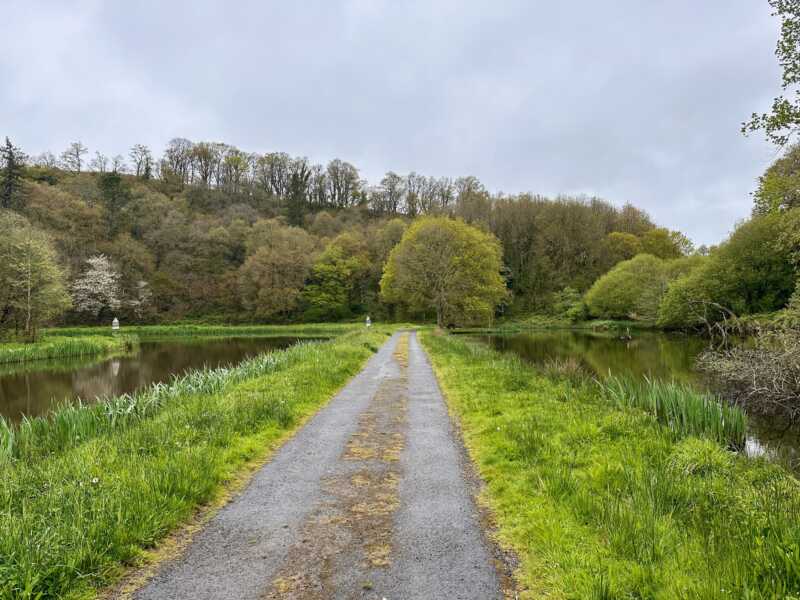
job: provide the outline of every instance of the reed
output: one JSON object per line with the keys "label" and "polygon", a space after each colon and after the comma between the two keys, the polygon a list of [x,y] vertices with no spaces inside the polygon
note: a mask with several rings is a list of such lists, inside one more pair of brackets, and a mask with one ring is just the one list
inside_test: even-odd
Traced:
{"label": "reed", "polygon": [[744,448],[746,433],[746,417],[743,411],[738,407],[727,404],[719,398],[710,394],[699,392],[683,384],[645,378],[637,379],[627,377],[611,376],[598,383],[604,396],[617,406],[639,408],[654,416],[659,422],[681,436],[692,435],[709,438],[719,443],[735,449]]}

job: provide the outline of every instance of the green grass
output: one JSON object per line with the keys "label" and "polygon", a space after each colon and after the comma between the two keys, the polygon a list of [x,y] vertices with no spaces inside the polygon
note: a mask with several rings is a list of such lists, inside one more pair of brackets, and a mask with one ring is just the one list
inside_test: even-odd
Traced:
{"label": "green grass", "polygon": [[592,381],[539,371],[516,358],[456,336],[438,336],[426,332],[422,337],[454,414],[460,421],[469,451],[487,485],[483,494],[496,515],[501,542],[515,549],[521,560],[518,573],[526,598],[647,598],[658,599],[789,598],[800,595],[800,485],[788,472],[764,459],[750,459],[727,449],[705,431],[693,436],[690,427],[666,427],[649,411],[617,403]]}
{"label": "green grass", "polygon": [[[279,325],[229,325],[178,323],[170,325],[142,325],[122,326],[121,331],[125,333],[131,333],[143,338],[154,338],[191,336],[216,337],[277,336],[308,337],[330,337],[353,331],[365,329],[363,323],[330,323]],[[69,327],[55,328],[48,330],[49,334],[63,336],[110,335],[111,331],[109,325],[99,327]]]}
{"label": "green grass", "polygon": [[138,343],[136,336],[126,335],[100,335],[88,333],[78,336],[56,335],[45,335],[41,340],[31,343],[0,343],[0,364],[9,363],[18,363],[45,359],[64,358],[131,351]]}
{"label": "green grass", "polygon": [[462,328],[457,329],[458,333],[511,333],[545,329],[561,329],[618,332],[624,333],[629,330],[655,329],[654,325],[648,322],[595,319],[575,322],[559,317],[547,315],[532,315],[527,317],[510,318],[506,320],[500,320],[491,327],[481,328],[482,327]]}
{"label": "green grass", "polygon": [[132,396],[125,396],[101,405],[63,407],[44,419],[32,419],[15,428],[6,425],[0,436],[0,552],[0,599],[76,598],[112,580],[122,564],[128,564],[190,516],[197,505],[211,501],[242,466],[260,456],[333,395],[355,373],[386,338],[386,332],[376,328],[340,336],[332,341],[301,343],[286,350],[265,354],[232,368],[197,372]]}
{"label": "green grass", "polygon": [[599,384],[604,395],[618,407],[626,406],[642,409],[656,417],[659,422],[681,435],[693,435],[709,438],[732,449],[744,448],[746,431],[746,418],[743,411],[738,407],[729,405],[712,395],[695,391],[688,385],[672,382],[626,377],[610,376]]}

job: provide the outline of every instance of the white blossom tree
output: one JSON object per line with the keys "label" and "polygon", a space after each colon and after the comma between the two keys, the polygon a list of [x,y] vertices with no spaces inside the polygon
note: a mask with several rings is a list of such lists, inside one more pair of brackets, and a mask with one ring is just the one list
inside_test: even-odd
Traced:
{"label": "white blossom tree", "polygon": [[120,275],[109,259],[103,253],[86,259],[87,267],[79,277],[72,283],[72,291],[73,305],[77,311],[89,314],[98,319],[100,318],[104,311],[113,311],[119,309],[121,305]]}

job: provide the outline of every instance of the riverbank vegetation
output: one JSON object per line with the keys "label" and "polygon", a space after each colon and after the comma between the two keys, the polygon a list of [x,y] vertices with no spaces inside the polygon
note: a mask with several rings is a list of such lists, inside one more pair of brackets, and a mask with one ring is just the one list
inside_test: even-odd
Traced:
{"label": "riverbank vegetation", "polygon": [[554,369],[545,374],[518,360],[462,338],[425,333],[421,335],[453,412],[458,417],[469,452],[486,483],[485,496],[496,516],[501,541],[515,549],[521,560],[518,576],[530,597],[626,598],[788,598],[800,592],[800,555],[796,550],[800,532],[800,484],[784,470],[761,459],[750,459],[729,450],[714,431],[701,424],[698,429],[666,426],[648,411],[635,407],[649,404],[638,395],[651,392],[645,386],[624,392],[637,400],[620,402],[589,380]]}
{"label": "riverbank vegetation", "polygon": [[0,598],[17,599],[78,597],[91,588],[109,583],[120,565],[132,563],[144,548],[150,547],[187,518],[198,505],[209,502],[246,462],[265,458],[265,453],[335,393],[385,340],[386,334],[375,329],[347,334],[327,342],[302,343],[283,351],[261,355],[234,367],[191,373],[169,384],[156,385],[133,396],[124,396],[99,405],[63,407],[46,418],[25,420],[16,428],[0,422],[0,552]]}
{"label": "riverbank vegetation", "polygon": [[0,343],[0,364],[7,363],[20,363],[30,361],[58,358],[65,358],[126,352],[134,350],[138,343],[138,338],[134,335],[88,335],[84,333],[78,336],[60,335],[45,335],[34,343]]}
{"label": "riverbank vegetation", "polygon": [[[283,325],[228,325],[179,322],[167,325],[127,325],[120,329],[126,333],[142,338],[198,337],[308,337],[331,337],[364,328],[364,322],[322,323],[303,323]],[[81,326],[79,327],[60,327],[49,330],[45,333],[66,337],[91,335],[106,336],[113,335],[108,326]]]}
{"label": "riverbank vegetation", "polygon": [[767,332],[755,335],[750,344],[735,344],[706,350],[698,359],[698,367],[710,374],[718,387],[724,390],[726,396],[733,402],[746,408],[750,412],[772,416],[784,417],[789,421],[797,421],[800,417],[800,335],[795,331]]}

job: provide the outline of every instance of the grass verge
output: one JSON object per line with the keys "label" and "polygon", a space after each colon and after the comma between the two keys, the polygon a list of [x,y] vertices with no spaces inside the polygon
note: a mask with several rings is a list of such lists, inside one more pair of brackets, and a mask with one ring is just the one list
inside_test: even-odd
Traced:
{"label": "grass verge", "polygon": [[69,358],[73,357],[124,352],[133,350],[138,343],[138,339],[134,336],[128,335],[100,335],[87,333],[79,336],[49,335],[34,343],[0,343],[0,364],[59,358]]}
{"label": "grass verge", "polygon": [[546,376],[516,358],[454,336],[439,336],[426,332],[422,337],[453,413],[458,416],[470,454],[486,483],[485,498],[496,515],[501,541],[514,549],[522,560],[518,577],[527,597],[611,599],[616,598],[691,599],[754,598],[790,598],[800,593],[800,484],[778,465],[738,455],[714,441],[661,425],[656,417],[640,409],[614,405],[598,386],[587,380]]}
{"label": "grass verge", "polygon": [[5,458],[0,465],[0,599],[77,598],[98,587],[106,585],[118,575],[120,565],[130,564],[193,514],[197,506],[213,501],[227,482],[236,477],[237,472],[329,399],[386,339],[385,331],[356,332],[325,342],[299,344],[283,351],[262,355],[233,368],[201,372],[138,394],[97,406],[64,407],[47,418],[31,420],[28,433],[20,433],[27,425],[5,429]]}
{"label": "grass verge", "polygon": [[[229,325],[183,324],[179,323],[170,325],[135,325],[122,327],[122,332],[134,334],[142,338],[185,337],[183,336],[217,337],[278,336],[305,337],[331,337],[353,331],[363,330],[365,326],[361,323],[330,323],[308,324],[274,325]],[[47,330],[49,334],[63,336],[110,335],[110,327],[105,326],[95,327],[66,327]]]}

